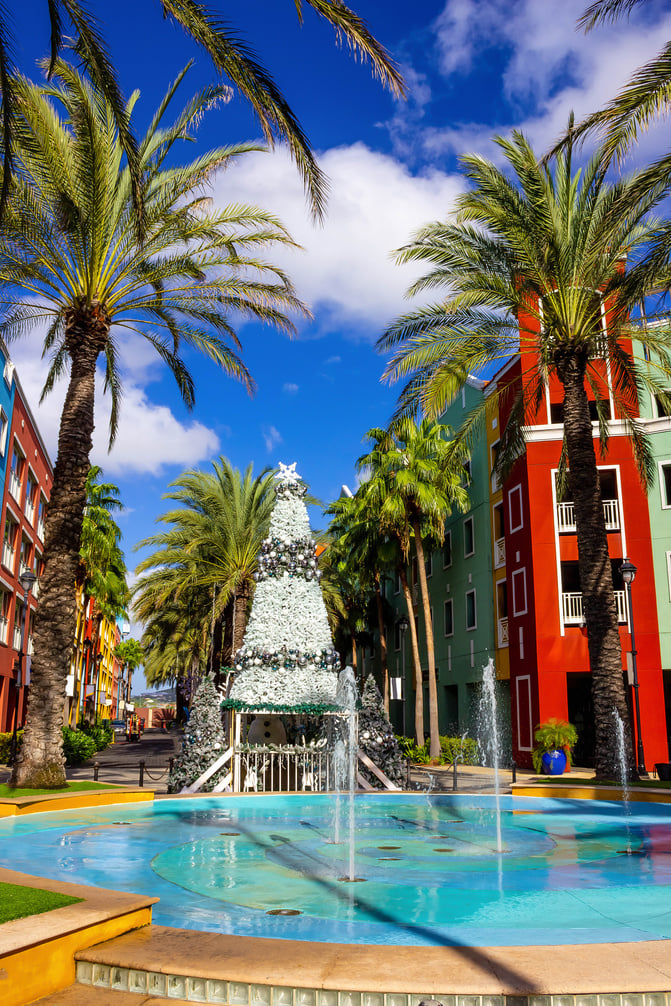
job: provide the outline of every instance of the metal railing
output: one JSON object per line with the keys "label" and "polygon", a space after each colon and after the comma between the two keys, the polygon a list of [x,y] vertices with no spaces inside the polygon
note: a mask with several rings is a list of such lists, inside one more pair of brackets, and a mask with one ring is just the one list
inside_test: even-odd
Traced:
{"label": "metal railing", "polygon": [[2,564],[8,569],[12,571],[14,567],[15,549],[6,542],[4,542],[2,552]]}
{"label": "metal railing", "polygon": [[509,645],[508,619],[506,618],[498,619],[498,647],[504,647]]}
{"label": "metal railing", "polygon": [[[582,597],[582,592],[564,592],[562,595],[562,614],[564,625],[576,624],[580,625],[584,624],[584,617]],[[627,615],[627,611],[626,594],[624,590],[615,590],[614,594],[616,606],[618,623],[622,624],[626,624],[628,620]]]}
{"label": "metal railing", "polygon": [[504,565],[506,561],[505,538],[500,538],[494,542],[494,562],[495,568],[499,568]]}
{"label": "metal railing", "polygon": [[237,749],[234,756],[233,777],[233,790],[237,792],[268,792],[303,791],[324,792],[333,788],[331,757],[326,748],[316,748],[300,746],[285,746],[279,748],[251,745],[244,745]]}
{"label": "metal railing", "polygon": [[[565,502],[557,503],[557,516],[559,533],[570,532],[575,533],[576,527],[574,509],[574,502]],[[619,502],[616,498],[612,500],[603,500],[604,521],[606,530],[610,531],[619,530],[621,525]]]}

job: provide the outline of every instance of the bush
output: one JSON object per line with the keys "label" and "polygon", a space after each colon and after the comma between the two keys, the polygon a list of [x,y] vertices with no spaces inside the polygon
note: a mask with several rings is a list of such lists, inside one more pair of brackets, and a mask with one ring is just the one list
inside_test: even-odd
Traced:
{"label": "bush", "polygon": [[477,765],[479,762],[479,748],[476,740],[469,737],[454,737],[440,736],[441,750],[441,764],[452,764],[456,755],[458,762],[465,765]]}
{"label": "bush", "polygon": [[113,730],[108,721],[102,721],[98,720],[95,724],[91,724],[81,721],[78,725],[78,730],[95,741],[96,751],[101,751],[105,749],[112,743],[113,737]]}
{"label": "bush", "polygon": [[68,765],[78,765],[88,760],[94,756],[97,750],[96,741],[81,730],[75,731],[67,727],[62,727],[63,739],[63,751]]}
{"label": "bush", "polygon": [[[8,764],[10,758],[11,752],[12,732],[7,733],[0,733],[0,764]],[[20,751],[23,734],[23,730],[19,729],[17,732],[17,752]]]}

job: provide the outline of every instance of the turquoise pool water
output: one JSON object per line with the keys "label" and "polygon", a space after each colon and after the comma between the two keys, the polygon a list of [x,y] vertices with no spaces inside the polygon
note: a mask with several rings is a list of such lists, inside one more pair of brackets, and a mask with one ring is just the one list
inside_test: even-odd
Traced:
{"label": "turquoise pool water", "polygon": [[0,821],[0,864],[47,877],[159,896],[152,918],[159,924],[254,936],[342,943],[491,946],[618,942],[671,938],[671,806],[637,804],[626,818],[619,803],[502,798],[503,854],[496,853],[493,797],[394,795],[362,796],[356,798],[356,884],[344,881],[348,854],[344,845],[334,843],[333,800],[324,794],[156,800],[153,805],[122,805],[83,812],[65,811]]}

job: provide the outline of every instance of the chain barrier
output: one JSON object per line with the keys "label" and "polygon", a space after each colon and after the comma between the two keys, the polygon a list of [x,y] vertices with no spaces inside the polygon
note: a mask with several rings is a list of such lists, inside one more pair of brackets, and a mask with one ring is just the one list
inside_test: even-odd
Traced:
{"label": "chain barrier", "polygon": [[150,767],[154,770],[154,774],[150,771],[145,760],[141,760],[137,763],[119,762],[103,762],[105,763],[94,762],[93,767],[93,778],[95,782],[99,781],[99,774],[100,768],[109,769],[121,768],[129,771],[135,769],[139,769],[139,787],[143,787],[145,774],[151,781],[159,781],[172,771],[174,761],[174,757],[170,757],[167,765],[153,765]]}

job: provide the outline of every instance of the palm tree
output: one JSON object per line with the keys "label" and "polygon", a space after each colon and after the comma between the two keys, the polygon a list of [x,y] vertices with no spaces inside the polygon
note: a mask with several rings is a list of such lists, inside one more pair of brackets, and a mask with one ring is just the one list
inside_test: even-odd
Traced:
{"label": "palm tree", "polygon": [[[475,154],[463,159],[472,188],[461,197],[451,219],[426,225],[398,255],[398,262],[414,260],[431,263],[431,271],[411,289],[444,291],[443,299],[397,319],[380,341],[380,349],[395,351],[385,371],[390,380],[409,377],[400,405],[401,412],[419,407],[428,415],[440,415],[469,375],[520,353],[522,376],[517,383],[502,381],[484,405],[467,419],[462,434],[467,440],[484,420],[484,410],[507,400],[510,418],[502,435],[501,466],[505,467],[523,447],[524,427],[533,423],[548,380],[554,376],[563,387],[564,461],[568,466],[576,519],[580,575],[588,637],[597,737],[597,775],[608,776],[615,772],[616,754],[612,726],[613,708],[628,722],[622,675],[620,646],[587,391],[593,392],[599,417],[601,450],[607,450],[609,428],[602,400],[605,390],[605,354],[616,411],[629,431],[644,483],[653,471],[646,441],[637,422],[639,394],[645,389],[659,393],[671,368],[665,331],[642,330],[630,324],[630,312],[657,282],[648,264],[637,259],[655,227],[644,219],[663,192],[663,185],[646,184],[645,172],[609,186],[599,153],[582,173],[572,173],[571,146],[550,165],[540,166],[526,139],[516,132],[511,139],[496,139],[514,176]],[[638,368],[621,339],[640,340],[657,353],[660,371]],[[601,323],[604,308],[608,322],[606,331]],[[625,271],[624,255],[628,255],[632,266]]]}
{"label": "palm tree", "polygon": [[[323,215],[326,197],[326,184],[308,140],[291,108],[272,77],[237,31],[216,12],[195,0],[160,0],[163,16],[180,25],[188,36],[209,55],[218,75],[231,83],[250,104],[260,124],[267,143],[272,146],[276,140],[286,142],[302,176],[315,216]],[[73,48],[80,63],[113,114],[133,180],[133,196],[142,230],[142,154],[129,121],[115,70],[98,21],[88,7],[76,0],[48,0],[51,34],[51,56],[48,67],[50,77],[55,73],[64,44],[64,31],[74,30]],[[373,72],[394,96],[405,95],[405,88],[400,72],[382,45],[376,40],[360,17],[338,0],[305,0],[306,4],[333,27],[338,39],[344,38],[352,51],[364,61],[370,61]],[[21,89],[11,55],[13,41],[9,13],[3,8],[0,12],[0,91],[2,95],[3,183],[0,206],[4,207],[16,154],[14,134],[20,114]],[[302,23],[302,0],[295,5]]]}
{"label": "palm tree", "polygon": [[140,643],[132,637],[121,642],[115,647],[114,654],[120,665],[121,669],[121,682],[123,682],[124,673],[126,673],[125,692],[124,699],[126,703],[130,702],[132,676],[135,669],[143,663],[144,659],[144,652]]}
{"label": "palm tree", "polygon": [[[386,482],[380,513],[382,527],[395,527],[406,559],[412,542],[415,552],[425,631],[428,665],[430,754],[433,759],[440,756],[440,743],[434,637],[429,593],[426,575],[425,537],[442,544],[444,533],[444,521],[455,505],[464,511],[468,507],[468,497],[463,484],[465,475],[464,461],[468,458],[464,448],[450,440],[451,430],[446,426],[427,420],[417,424],[406,416],[387,430],[373,429],[365,436],[373,445],[373,450],[357,461],[358,470],[374,468]],[[423,689],[421,674],[416,684],[416,694]]]}
{"label": "palm tree", "polygon": [[288,331],[293,327],[285,312],[302,309],[286,276],[259,257],[262,247],[292,242],[283,226],[270,214],[246,205],[215,209],[203,199],[203,189],[219,167],[253,148],[246,145],[210,151],[186,166],[165,166],[178,140],[187,138],[201,115],[222,91],[210,88],[195,97],[170,126],[163,123],[182,74],[168,92],[139,147],[143,189],[144,242],[140,245],[130,175],[122,160],[122,149],[110,105],[71,66],[58,62],[49,88],[19,80],[20,116],[15,125],[15,176],[0,238],[0,278],[8,307],[0,331],[8,339],[40,321],[49,323],[43,350],[53,358],[43,395],[69,367],[70,378],[59,430],[58,453],[47,518],[41,605],[36,624],[31,699],[21,760],[16,764],[12,779],[19,785],[57,785],[64,780],[59,717],[75,623],[74,589],[92,439],[97,358],[105,360],[105,385],[111,394],[110,438],[116,433],[121,389],[119,327],[144,335],[173,373],[186,405],[193,406],[194,383],[181,355],[183,347],[197,349],[250,388],[253,383],[236,350],[239,344],[231,316],[256,318]]}
{"label": "palm tree", "polygon": [[[219,660],[230,657],[242,644],[254,583],[258,552],[266,535],[274,502],[273,475],[268,468],[254,478],[251,464],[242,475],[222,456],[208,473],[193,468],[185,472],[173,483],[166,497],[180,505],[157,519],[169,528],[140,542],[136,548],[149,547],[155,550],[138,565],[138,572],[144,574],[136,588],[134,607],[138,617],[146,623],[148,650],[147,668],[154,681],[173,674],[185,619],[191,628],[190,644],[203,659],[212,646],[213,624],[225,623],[228,629],[218,651]],[[191,667],[191,661],[180,660],[178,665]]]}

